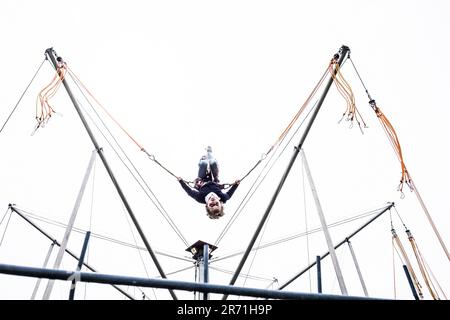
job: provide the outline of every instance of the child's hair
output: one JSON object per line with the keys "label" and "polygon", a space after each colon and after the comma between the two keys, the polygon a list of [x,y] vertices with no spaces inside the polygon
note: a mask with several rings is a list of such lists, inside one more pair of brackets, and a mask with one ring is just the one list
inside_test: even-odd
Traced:
{"label": "child's hair", "polygon": [[221,208],[211,208],[207,206],[206,205],[207,216],[211,219],[218,219],[224,215],[224,209],[223,204],[219,207]]}

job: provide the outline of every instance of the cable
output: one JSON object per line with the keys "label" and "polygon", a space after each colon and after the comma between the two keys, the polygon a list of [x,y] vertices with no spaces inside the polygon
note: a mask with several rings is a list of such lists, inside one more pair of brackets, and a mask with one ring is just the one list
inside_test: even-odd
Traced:
{"label": "cable", "polygon": [[[146,248],[133,245],[124,241],[119,240],[103,235],[97,233],[91,232],[91,237],[106,241],[112,243],[131,248],[146,251]],[[33,219],[62,228],[66,228],[68,226],[61,222],[43,217],[30,212],[24,209],[19,210],[26,216]],[[158,250],[155,250],[155,253],[168,257],[179,260],[186,261],[191,261],[191,260],[183,257],[179,257],[172,254],[162,252]],[[86,233],[87,230],[81,229],[74,226],[73,231],[82,234]]]}
{"label": "cable", "polygon": [[[364,128],[368,128],[357,108],[354,95],[350,85],[345,79],[342,74],[339,66],[336,61],[333,60],[329,67],[330,69],[330,73],[334,79],[334,83],[338,91],[341,95],[346,101],[347,107],[341,118],[338,123],[340,123],[346,116],[346,120],[351,122],[350,129],[353,125],[353,121],[356,121],[359,127],[362,134],[364,133],[361,127],[361,123],[363,124]],[[333,68],[333,64],[334,66],[334,71]]]}
{"label": "cable", "polygon": [[[187,241],[179,229],[171,218],[158,199],[146,182],[142,176],[122,148],[106,125],[95,110],[90,102],[81,90],[78,83],[74,82],[90,106],[93,111],[104,127],[116,144],[119,149],[123,154],[137,174],[142,181],[141,183],[120,156],[119,154],[99,127],[89,114],[90,113],[86,113],[87,115],[99,131],[116,154],[119,159],[128,170],[132,176],[147,196],[155,206],[172,228],[184,243],[187,247],[189,245]],[[154,201],[142,185],[142,183],[147,187],[148,191],[152,194],[155,199]],[[71,72],[69,74],[72,78],[72,74]],[[80,104],[81,108],[83,106]]]}
{"label": "cable", "polygon": [[280,135],[276,141],[269,149],[266,153],[264,153],[259,161],[240,179],[240,181],[244,180],[259,164],[269,155],[276,145],[279,145],[284,139],[291,129],[294,124],[298,119],[312,99],[314,95],[315,95],[325,79],[328,72],[329,72],[328,68],[327,68],[320,79],[311,92],[301,107],[284,130]]}
{"label": "cable", "polygon": [[425,283],[431,295],[434,300],[439,300],[439,296],[436,290],[429,274],[426,267],[426,263],[424,258],[420,251],[415,239],[414,238],[410,230],[407,229],[406,232],[409,241],[412,247],[412,249],[416,258],[417,263]]}
{"label": "cable", "polygon": [[3,222],[7,214],[10,209],[9,205],[3,216],[0,222],[0,227]]}
{"label": "cable", "polygon": [[245,287],[246,282],[248,278],[248,276],[251,270],[257,255],[258,251],[258,247],[259,247],[264,236],[264,234],[267,228],[269,220],[271,216],[271,213],[269,213],[269,215],[259,238],[258,245],[257,245],[255,250],[250,264],[247,272],[245,278],[244,282],[242,286]]}
{"label": "cable", "polygon": [[[279,158],[289,143],[295,135],[309,114],[309,112],[292,136],[279,156],[275,161],[261,180],[258,185],[248,199],[247,198],[257,181],[269,163],[273,156],[270,159],[262,170],[241,202],[232,217],[227,224],[224,229],[221,233],[216,241],[215,245],[217,246],[228,230],[237,218],[256,190],[261,184],[275,163]],[[267,156],[276,144],[276,149],[278,149],[282,142],[285,138],[293,125],[317,92],[327,75],[331,70],[330,66],[333,64],[334,59],[332,59],[324,73],[300,109],[280,136],[277,141],[269,150],[265,155]],[[314,109],[315,105],[310,111]],[[244,205],[242,204],[246,201]]]}
{"label": "cable", "polygon": [[52,107],[49,102],[50,99],[53,98],[65,78],[67,71],[67,67],[64,61],[57,61],[56,73],[50,83],[41,90],[38,95],[36,103],[36,117],[37,123],[32,134],[33,135],[39,128],[43,128],[47,123],[55,111]]}
{"label": "cable", "polygon": [[9,225],[12,215],[12,210],[10,214],[4,230],[2,237],[0,241],[0,247],[2,246],[3,242],[4,239]]}
{"label": "cable", "polygon": [[[239,277],[244,277],[253,280],[264,282],[269,282],[273,283],[275,278],[271,279],[266,278],[258,276],[253,276],[248,274],[246,275],[239,275]],[[234,271],[226,270],[221,268],[210,266],[208,267],[213,270],[214,270],[228,274],[234,274]]]}
{"label": "cable", "polygon": [[450,254],[423,200],[414,182],[407,169],[405,164],[399,139],[392,125],[376,104],[375,100],[370,95],[353,62],[351,62],[366,92],[369,99],[369,105],[371,106],[379,120],[397,157],[400,162],[401,168],[401,178],[397,189],[401,192],[401,198],[404,198],[403,187],[405,183],[409,186],[410,190],[414,192],[430,224],[437,238],[449,261],[450,261]]}
{"label": "cable", "polygon": [[[284,237],[280,239],[269,242],[262,245],[257,248],[253,248],[252,250],[261,249],[280,244],[289,241],[294,240],[294,239],[315,233],[319,232],[323,229],[321,227],[317,227],[312,229],[311,228],[308,232],[304,232],[290,236]],[[332,228],[364,218],[376,214],[381,210],[385,209],[386,207],[374,210],[354,216],[347,218],[328,224],[328,228]],[[222,260],[231,258],[243,254],[243,250],[235,253],[230,254],[211,260],[211,262],[216,262]]]}
{"label": "cable", "polygon": [[[291,141],[305,121],[316,105],[315,103],[297,128],[282,150],[272,163],[270,166],[269,165],[276,154],[281,145],[286,137],[286,134],[275,148],[274,151],[265,165],[261,170],[259,174],[255,179],[248,192],[247,193],[222,231],[219,235],[215,243],[217,247],[220,241],[221,241],[232,225],[237,219],[254,194],[282,155]],[[264,171],[268,166],[269,168],[263,176]],[[258,183],[258,178],[260,180]]]}
{"label": "cable", "polygon": [[[123,204],[122,206],[122,212],[124,215],[128,225],[131,234],[136,247],[137,248],[138,247],[137,242],[133,229],[129,220],[130,219],[128,214],[126,214],[125,209]],[[141,250],[137,250],[139,256],[147,278],[150,278],[148,272],[143,258],[141,252]],[[146,297],[148,298],[145,294],[145,293],[139,286],[138,288],[141,292],[142,293],[144,298]],[[156,294],[154,288],[151,288],[155,298],[157,300]]]}
{"label": "cable", "polygon": [[37,75],[45,62],[47,59],[46,55],[44,59],[33,76],[31,80],[23,92],[13,109],[2,126],[0,130],[0,134],[2,132],[8,122],[20,103],[22,99],[34,80]]}

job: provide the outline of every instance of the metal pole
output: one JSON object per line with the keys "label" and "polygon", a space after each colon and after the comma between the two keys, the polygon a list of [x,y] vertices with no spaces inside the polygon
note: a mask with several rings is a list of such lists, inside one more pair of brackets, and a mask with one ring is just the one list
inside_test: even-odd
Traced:
{"label": "metal pole", "polygon": [[105,274],[46,269],[13,265],[0,264],[0,273],[19,276],[49,278],[57,280],[66,280],[76,278],[78,281],[87,282],[145,287],[149,287],[190,291],[195,291],[256,297],[266,298],[281,299],[316,300],[387,300],[353,296],[306,293],[289,291],[270,290],[255,288],[240,287],[225,285],[218,285],[181,281],[163,279],[147,278],[143,278]]}
{"label": "metal pole", "polygon": [[[336,249],[346,242],[346,241],[354,236],[387,211],[393,206],[394,206],[394,203],[390,203],[384,210],[375,216],[343,240],[337,244],[334,248],[335,249]],[[277,290],[282,290],[299,277],[306,272],[316,264],[316,262],[313,262],[308,266],[300,272],[280,286]],[[321,260],[325,258],[329,253],[329,251],[327,252],[321,256]]]}
{"label": "metal pole", "polygon": [[[202,283],[208,283],[209,281],[209,246],[208,244],[204,244],[203,249],[203,262],[202,260],[203,266],[203,279]],[[203,300],[208,300],[209,298],[209,294],[206,292],[204,292],[203,295]]]}
{"label": "metal pole", "polygon": [[[59,246],[61,246],[61,245],[57,240],[57,239],[51,236],[30,220],[26,217],[16,208],[11,204],[9,204],[9,208],[14,212],[16,213],[27,222],[41,233],[53,243]],[[128,298],[132,300],[136,300],[134,298],[124,291],[118,287],[114,285],[112,285],[113,287]],[[79,257],[77,256],[72,252],[68,249],[66,247],[65,252],[66,252],[75,259],[79,261]],[[88,264],[87,263],[83,263],[84,266],[88,269],[93,272],[97,272],[97,270],[92,267]]]}
{"label": "metal pole", "polygon": [[367,297],[369,296],[361,271],[352,246],[350,241],[347,238],[347,243],[351,253],[356,269],[365,295]]}
{"label": "metal pole", "polygon": [[[158,271],[162,278],[167,278],[152,249],[129,204],[110,167],[103,153],[103,151],[100,147],[87,122],[83,114],[82,113],[77,101],[73,95],[71,90],[66,80],[64,78],[62,82],[78,114],[85,128],[107,171],[125,207],[135,226],[155,265]],[[55,59],[56,53],[52,48],[48,48],[46,52],[53,64],[56,70],[58,65],[57,61],[62,59],[59,57]],[[171,295],[174,300],[178,299],[175,294],[172,290],[169,290]]]}
{"label": "metal pole", "polygon": [[340,288],[342,294],[344,295],[348,294],[342,273],[333,244],[327,225],[325,218],[317,192],[314,183],[306,157],[305,153],[302,148],[300,151],[302,155],[304,168],[308,179],[313,197],[314,198],[321,225],[330,254],[330,255],[336,275]]}
{"label": "metal pole", "polygon": [[[82,267],[87,249],[91,232],[89,231],[87,231],[85,237],[82,249],[80,256],[80,258],[77,265],[76,271],[80,271]],[[76,279],[73,279],[69,296],[69,300],[74,300],[75,291],[76,285]]]}
{"label": "metal pole", "polygon": [[[55,243],[56,242],[52,242],[47,253],[44,263],[42,268],[46,268],[50,257],[54,247]],[[31,297],[31,300],[34,300],[35,298],[40,285],[41,280],[40,277],[37,281]]]}
{"label": "metal pole", "polygon": [[317,274],[318,292],[318,293],[322,293],[322,288],[321,271],[321,260],[320,256],[316,256]]}
{"label": "metal pole", "polygon": [[[333,82],[333,77],[330,78],[318,102],[316,108],[312,114],[298,145],[294,148],[294,152],[289,163],[269,204],[242,258],[229,284],[233,285],[236,281],[250,253],[253,246],[257,239],[278,196],[292,167],[305,140],[319,111],[330,88]],[[340,66],[350,49],[346,46],[342,46],[337,54],[334,55],[334,59],[340,58],[337,63]],[[226,300],[228,295],[224,295],[222,300]]]}
{"label": "metal pole", "polygon": [[414,285],[410,274],[406,265],[403,265],[403,268],[405,273],[410,287],[413,295],[415,299],[416,300],[420,300]]}
{"label": "metal pole", "polygon": [[450,259],[450,255],[444,242],[429,212],[421,196],[420,195],[418,190],[416,186],[413,181],[413,185],[414,191],[418,200],[422,207],[431,225],[431,226],[441,245],[441,246],[446,254],[446,255],[449,261]]}
{"label": "metal pole", "polygon": [[[63,258],[64,253],[68,243],[70,235],[74,225],[75,221],[81,202],[94,162],[96,154],[94,150],[91,155],[87,170],[86,170],[74,207],[64,234],[62,242],[57,255],[56,259],[54,263],[53,269],[59,269]],[[54,281],[49,281],[45,290],[43,297],[44,301],[49,299],[54,285]]]}

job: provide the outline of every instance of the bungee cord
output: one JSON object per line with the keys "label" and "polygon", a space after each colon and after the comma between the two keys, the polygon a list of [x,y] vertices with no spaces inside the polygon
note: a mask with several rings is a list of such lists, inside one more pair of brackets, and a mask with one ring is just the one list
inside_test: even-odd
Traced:
{"label": "bungee cord", "polygon": [[[261,157],[241,179],[238,180],[243,181],[260,163],[264,161],[271,152],[284,138],[288,133],[292,127],[304,110],[309,103],[312,98],[317,92],[326,77],[328,72],[331,70],[328,66],[327,68],[319,81],[313,90],[310,94],[305,102],[286,127],[272,146],[268,150],[268,151],[262,154]],[[168,173],[175,178],[178,178],[179,176],[175,174],[160,162],[156,159],[155,155],[150,153],[130,134],[92,94],[81,81],[73,72],[71,69],[67,67],[69,72],[76,80],[80,85],[93,99],[105,112],[116,125],[135,143],[139,150],[145,153],[148,158],[159,166]],[[225,183],[221,185],[225,188],[229,188],[235,183]],[[192,184],[195,182],[182,179],[188,184]]]}
{"label": "bungee cord", "polygon": [[406,252],[399,237],[398,236],[393,226],[391,226],[392,239],[393,243],[397,246],[394,246],[396,250],[398,255],[402,262],[406,267],[412,279],[414,286],[415,287],[420,298],[421,299],[423,299],[422,285],[420,283],[418,279]]}
{"label": "bungee cord", "polygon": [[346,102],[346,109],[343,114],[341,119],[337,122],[340,123],[344,119],[351,122],[350,127],[351,129],[355,120],[357,124],[362,134],[363,133],[362,126],[367,129],[367,126],[359,111],[356,106],[355,96],[354,95],[350,85],[345,79],[340,71],[340,67],[336,61],[331,62],[329,68],[329,72],[332,76],[334,80],[334,83],[338,91],[345,100]]}
{"label": "bungee cord", "polygon": [[[258,181],[266,168],[270,163],[279,147],[280,147],[295,123],[311,101],[323,83],[327,75],[330,71],[329,65],[301,107],[287,126],[280,135],[276,141],[249,172],[244,177],[248,176],[250,172],[254,170],[274,149],[275,151],[266,163],[266,164],[255,179],[249,190],[220,234],[215,242],[216,247],[225,235],[251,198],[262,183],[275,164],[281,156],[308,116],[312,111],[316,105],[313,106],[292,135],[276,159],[271,165],[259,182]],[[331,59],[330,65],[334,62]]]}
{"label": "bungee cord", "polygon": [[[410,230],[405,224],[397,209],[394,207],[395,211],[403,226],[405,230],[406,235],[411,246],[412,250],[424,282],[431,296],[435,300],[440,300],[440,299],[436,285],[440,290],[444,297],[445,295],[439,283],[435,277],[431,276],[432,272],[422,254],[415,239]],[[392,216],[391,218],[391,231],[393,234],[393,240],[398,246],[401,253],[401,261],[405,264],[413,279],[413,281],[418,289],[419,294],[422,299],[424,294],[421,291],[422,287],[415,274],[413,268],[401,243],[398,236],[395,232],[393,225]],[[396,252],[400,255],[398,251]]]}
{"label": "bungee cord", "polygon": [[320,79],[309,95],[306,100],[291,120],[277,139],[267,151],[263,153],[261,157],[257,162],[240,180],[241,181],[245,179],[263,160],[265,160],[272,150],[283,141],[295,123],[308,105],[319,89],[323,83],[327,75],[330,71],[329,66],[325,71]]}
{"label": "bungee cord", "polygon": [[32,134],[34,134],[39,128],[43,128],[48,122],[52,116],[52,115],[56,113],[52,106],[50,104],[49,100],[54,97],[65,77],[67,72],[67,66],[65,62],[61,60],[58,60],[57,68],[54,76],[50,83],[41,90],[38,95],[36,103],[36,116],[37,123]]}
{"label": "bungee cord", "polygon": [[426,264],[422,254],[420,251],[416,241],[411,232],[408,228],[406,231],[405,231],[407,235],[413,251],[416,258],[416,260],[425,283],[431,295],[434,300],[438,300],[440,299],[433,282],[432,281],[429,273],[426,267]]}
{"label": "bungee cord", "polygon": [[[248,191],[240,203],[230,219],[220,234],[215,242],[216,247],[237,219],[253,196],[277,162],[278,162],[284,152],[305,121],[309,115],[314,109],[315,104],[309,111],[285,145],[276,158],[272,161],[287,135],[285,135],[282,139],[276,146],[274,150],[269,159],[261,170],[259,174],[255,179]],[[269,168],[266,170],[267,166]]]}
{"label": "bungee cord", "polygon": [[401,175],[400,182],[397,189],[401,194],[401,198],[404,198],[403,188],[404,184],[407,184],[412,192],[414,192],[430,224],[437,238],[449,261],[450,261],[450,254],[434,222],[413,180],[406,167],[399,139],[391,123],[377,105],[375,101],[371,96],[365,85],[350,56],[348,56],[356,73],[369,99],[369,105],[371,106],[380,122],[399,161],[401,166]]}
{"label": "bungee cord", "polygon": [[[67,65],[64,63],[61,65],[64,66],[64,70],[68,71],[72,78],[79,88],[82,93],[83,91],[80,87],[80,85],[106,113],[119,127],[139,148],[142,151],[146,154],[149,159],[153,161],[157,164],[172,176],[178,177],[168,169],[157,160],[154,155],[148,153],[146,149],[133,138],[130,133],[123,128],[123,127],[106,109],[94,96]],[[251,169],[243,178],[247,177],[271,152],[287,135],[294,124],[308,104],[323,82],[326,76],[330,69],[328,67],[323,75],[303,105],[276,141],[269,149],[261,158]],[[83,94],[89,103],[90,103],[86,96]],[[173,226],[175,223],[169,223]],[[224,184],[230,186],[232,184]],[[186,245],[188,241],[184,241]],[[177,229],[175,225],[174,230]],[[101,119],[98,115],[97,116]]]}
{"label": "bungee cord", "polygon": [[[440,288],[439,282],[434,278],[434,282],[431,278],[430,273],[432,273],[419,249],[417,243],[410,230],[403,221],[397,209],[394,207],[395,211],[401,222],[405,230],[405,232],[410,243],[418,265],[423,279],[431,295],[434,300],[440,300],[439,295],[436,289],[435,284]],[[391,220],[391,227],[392,225],[392,218]]]}
{"label": "bungee cord", "polygon": [[[96,127],[116,154],[119,159],[128,170],[132,176],[144,192],[171,227],[187,247],[189,245],[188,242],[166,210],[140,173],[118,142],[105,123],[87,98],[83,91],[80,87],[86,88],[79,80],[69,68],[69,74],[97,117],[113,140],[126,159],[130,164],[140,179],[140,182],[139,180],[128,166],[108,139],[92,118],[89,113],[86,113]],[[92,98],[107,112],[105,108],[98,102],[89,91],[87,91]],[[149,195],[151,194],[153,198]]]}

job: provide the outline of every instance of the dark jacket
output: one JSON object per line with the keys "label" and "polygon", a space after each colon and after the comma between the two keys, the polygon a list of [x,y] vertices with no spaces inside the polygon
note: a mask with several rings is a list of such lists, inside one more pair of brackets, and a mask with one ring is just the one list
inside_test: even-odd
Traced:
{"label": "dark jacket", "polygon": [[239,185],[235,184],[225,193],[223,192],[218,184],[210,181],[205,183],[199,190],[193,189],[186,184],[183,180],[179,180],[180,184],[187,193],[198,202],[202,203],[206,203],[204,198],[211,192],[213,192],[219,196],[220,200],[224,203],[231,198],[231,197]]}

